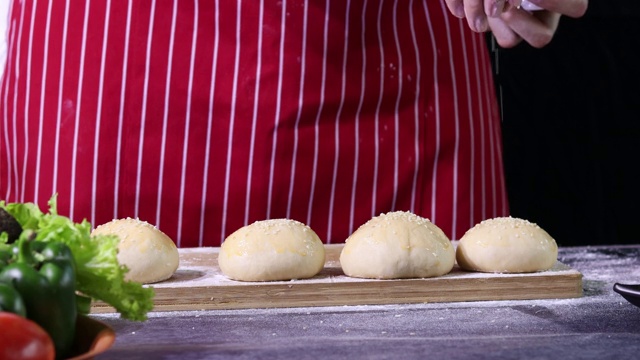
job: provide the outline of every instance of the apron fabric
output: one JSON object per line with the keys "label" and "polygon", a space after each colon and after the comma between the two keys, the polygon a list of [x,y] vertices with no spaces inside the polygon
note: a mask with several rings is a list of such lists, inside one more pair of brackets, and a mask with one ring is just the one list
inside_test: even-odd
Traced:
{"label": "apron fabric", "polygon": [[179,247],[219,246],[227,235],[245,225],[262,219],[291,218],[309,225],[325,243],[342,242],[360,225],[380,213],[398,210],[411,211],[430,219],[454,240],[480,220],[508,214],[503,173],[500,124],[488,54],[482,35],[469,31],[465,22],[450,15],[443,1],[355,0],[210,1],[88,0],[12,1],[7,38],[7,58],[0,90],[0,198],[8,202],[34,201],[46,210],[48,199],[57,192],[58,212],[78,221],[86,219],[96,226],[115,218],[134,217],[150,222],[171,237]]}

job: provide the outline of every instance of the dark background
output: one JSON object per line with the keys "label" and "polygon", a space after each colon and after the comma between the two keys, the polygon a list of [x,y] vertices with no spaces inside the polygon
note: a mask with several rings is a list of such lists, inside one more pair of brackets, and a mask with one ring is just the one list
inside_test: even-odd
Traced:
{"label": "dark background", "polygon": [[554,237],[560,246],[640,243],[640,180],[638,173],[640,160],[640,0],[591,0],[586,15],[578,19],[563,17],[558,30],[551,43],[542,49],[535,49],[525,43],[511,49],[499,48],[488,35],[488,41],[494,62],[495,77],[503,118],[504,161],[511,214],[537,223]]}

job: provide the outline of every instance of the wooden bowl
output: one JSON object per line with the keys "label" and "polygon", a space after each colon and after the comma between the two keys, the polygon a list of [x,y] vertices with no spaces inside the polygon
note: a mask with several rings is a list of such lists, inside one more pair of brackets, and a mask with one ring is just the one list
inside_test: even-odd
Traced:
{"label": "wooden bowl", "polygon": [[99,321],[87,316],[79,315],[76,324],[76,335],[72,352],[72,356],[68,360],[85,360],[92,359],[97,355],[103,353],[111,347],[115,341],[116,336],[114,330],[107,325]]}

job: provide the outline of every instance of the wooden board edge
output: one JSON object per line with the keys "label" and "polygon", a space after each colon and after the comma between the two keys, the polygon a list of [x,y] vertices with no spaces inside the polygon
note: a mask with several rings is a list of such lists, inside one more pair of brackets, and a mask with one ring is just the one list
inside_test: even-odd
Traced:
{"label": "wooden board edge", "polygon": [[[443,278],[429,284],[422,279],[390,280],[367,282],[312,284],[308,283],[290,284],[273,284],[251,285],[239,287],[196,287],[180,289],[175,295],[176,288],[171,289],[174,293],[169,296],[163,293],[161,288],[157,290],[153,312],[162,311],[195,310],[220,310],[266,308],[319,307],[336,306],[379,305],[458,302],[521,300],[559,299],[578,298],[583,295],[582,274],[576,271],[567,271],[567,274],[552,276],[541,275],[527,277],[527,281],[523,283],[521,279],[508,277],[495,281],[490,278],[465,278],[449,279]],[[103,313],[116,312],[113,308],[103,303],[94,303],[91,313]]]}

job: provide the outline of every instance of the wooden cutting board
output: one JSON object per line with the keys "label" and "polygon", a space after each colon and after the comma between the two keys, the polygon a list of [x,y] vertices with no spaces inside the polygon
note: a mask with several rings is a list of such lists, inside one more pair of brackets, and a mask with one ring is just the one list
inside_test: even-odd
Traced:
{"label": "wooden cutting board", "polygon": [[[449,274],[435,278],[391,280],[359,279],[348,277],[341,270],[339,256],[343,245],[326,245],[326,261],[324,270],[312,279],[269,282],[242,282],[231,280],[222,274],[217,263],[219,248],[180,248],[180,266],[174,275],[166,281],[151,285],[156,291],[154,311],[257,308],[305,307],[322,306],[367,305],[475,301],[486,300],[511,300],[575,298],[582,296],[582,274],[559,261],[548,271],[525,274],[491,274],[461,271],[456,265]],[[92,313],[114,312],[114,308],[98,302],[93,305]]]}

